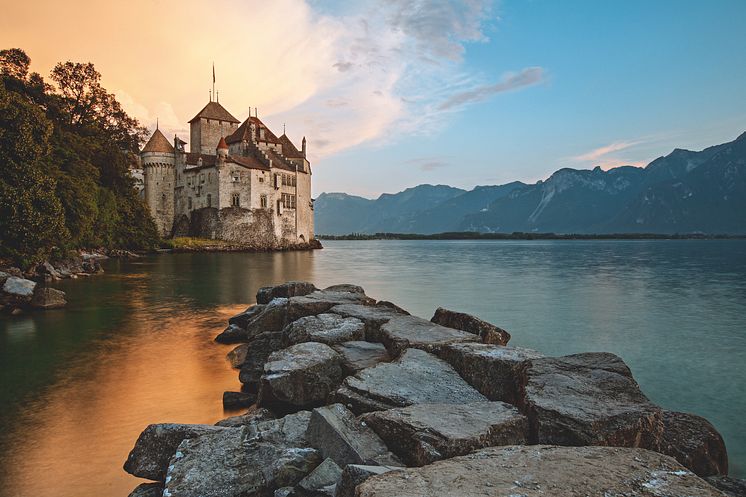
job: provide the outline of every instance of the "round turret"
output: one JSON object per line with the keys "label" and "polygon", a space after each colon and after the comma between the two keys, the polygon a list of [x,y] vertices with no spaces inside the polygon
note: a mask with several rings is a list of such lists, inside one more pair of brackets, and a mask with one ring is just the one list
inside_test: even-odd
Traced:
{"label": "round turret", "polygon": [[160,131],[157,129],[142,150],[140,154],[144,176],[144,197],[161,236],[169,236],[173,225],[174,209],[175,163],[175,155],[174,148]]}

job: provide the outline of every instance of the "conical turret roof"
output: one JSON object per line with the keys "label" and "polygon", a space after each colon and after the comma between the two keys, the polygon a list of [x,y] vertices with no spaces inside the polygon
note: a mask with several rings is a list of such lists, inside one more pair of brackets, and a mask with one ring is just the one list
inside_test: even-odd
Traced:
{"label": "conical turret roof", "polygon": [[228,150],[229,148],[223,136],[222,135],[217,146],[217,148],[218,150],[223,149]]}
{"label": "conical turret roof", "polygon": [[174,149],[172,145],[159,129],[157,128],[142,150],[142,153],[147,152],[173,153]]}

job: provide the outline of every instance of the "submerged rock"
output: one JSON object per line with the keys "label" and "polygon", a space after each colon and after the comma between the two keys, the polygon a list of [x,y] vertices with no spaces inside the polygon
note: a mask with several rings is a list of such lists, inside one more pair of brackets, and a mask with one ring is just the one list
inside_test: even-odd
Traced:
{"label": "submerged rock", "polygon": [[438,460],[466,454],[475,450],[491,446],[525,444],[528,426],[526,418],[513,406],[500,402],[478,402],[461,405],[457,404],[419,404],[403,408],[372,412],[363,416],[363,420],[383,439],[388,446],[410,466],[423,466]]}
{"label": "submerged rock", "polygon": [[511,337],[508,332],[496,326],[469,314],[452,311],[439,306],[431,320],[432,322],[446,327],[453,328],[478,335],[483,343],[502,345],[507,345]]}
{"label": "submerged rock", "polygon": [[124,470],[128,473],[138,477],[162,482],[165,478],[169,462],[181,442],[186,439],[198,437],[202,435],[222,432],[228,428],[205,425],[173,424],[150,424],[139,436],[124,465]]}
{"label": "submerged rock", "polygon": [[680,463],[701,477],[728,473],[728,458],[726,448],[722,437],[717,431],[712,424],[702,417],[691,414],[668,411],[663,411],[662,415],[664,430],[659,452],[673,457]]}
{"label": "submerged rock", "polygon": [[68,304],[65,298],[66,294],[62,291],[54,288],[37,286],[34,291],[31,302],[31,306],[37,309],[55,309],[64,307]]}
{"label": "submerged rock", "polygon": [[318,405],[322,404],[333,390],[339,385],[343,377],[341,357],[329,346],[321,343],[309,342],[295,345],[273,353],[264,367],[264,374],[261,379],[259,398],[259,405],[269,405],[275,402],[300,407]]}
{"label": "submerged rock", "polygon": [[415,316],[397,316],[380,326],[379,337],[373,337],[375,341],[381,341],[392,356],[396,357],[408,348],[414,348],[436,353],[443,347],[453,343],[478,341],[478,337],[471,333],[444,327]]}
{"label": "submerged rock", "polygon": [[473,402],[487,401],[487,399],[462,379],[449,364],[424,351],[416,349],[408,349],[395,362],[385,363],[360,371],[357,375],[346,378],[342,385],[335,394],[335,400],[345,405],[357,414],[372,411],[425,403],[446,403],[461,404]]}
{"label": "submerged rock", "polygon": [[333,346],[333,349],[341,356],[343,368],[347,375],[355,374],[360,371],[367,368],[372,367],[382,362],[389,362],[391,358],[384,346],[379,343],[373,343],[362,341],[350,341],[339,344]]}
{"label": "submerged rock", "polygon": [[356,318],[345,318],[335,314],[323,313],[316,316],[306,316],[291,323],[284,330],[285,338],[289,344],[294,344],[306,342],[318,342],[330,345],[355,340],[361,340],[365,338],[364,323]]}
{"label": "submerged rock", "polygon": [[624,496],[655,497],[723,497],[719,492],[671,458],[654,452],[640,449],[597,447],[513,446],[483,449],[468,455],[440,461],[426,467],[390,472],[370,478],[358,486],[356,497],[462,497],[505,496],[539,497]]}
{"label": "submerged rock", "polygon": [[306,295],[314,292],[318,290],[312,283],[295,281],[291,281],[272,287],[263,287],[259,289],[256,296],[256,300],[258,304],[267,304],[275,298],[280,297],[286,298]]}
{"label": "submerged rock", "polygon": [[624,447],[639,447],[657,449],[663,432],[661,409],[648,400],[632,377],[629,369],[619,357],[608,353],[588,353],[554,358],[532,359],[524,369],[522,383],[523,398],[519,402],[530,421],[530,443],[568,445],[604,445]]}
{"label": "submerged rock", "polygon": [[356,487],[369,478],[374,476],[401,469],[401,467],[388,466],[354,465],[346,465],[343,471],[336,488],[335,497],[355,497],[355,493]]}
{"label": "submerged rock", "polygon": [[333,459],[339,466],[343,467],[348,464],[401,465],[397,457],[391,453],[381,438],[369,427],[363,422],[355,418],[353,414],[341,404],[334,404],[313,410],[306,435],[309,444],[319,449],[324,457]]}

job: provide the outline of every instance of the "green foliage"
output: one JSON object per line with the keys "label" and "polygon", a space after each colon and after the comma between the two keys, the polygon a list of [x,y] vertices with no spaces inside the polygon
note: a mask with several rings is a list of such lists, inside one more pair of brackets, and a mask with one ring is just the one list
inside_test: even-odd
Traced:
{"label": "green foliage", "polygon": [[91,64],[68,62],[57,64],[51,74],[58,88],[50,87],[38,73],[28,73],[30,59],[21,49],[0,50],[1,101],[0,109],[0,256],[9,257],[24,265],[49,257],[51,253],[86,247],[149,249],[157,246],[159,236],[148,211],[138,196],[129,172],[146,130],[123,111],[118,101],[100,85],[100,75]]}

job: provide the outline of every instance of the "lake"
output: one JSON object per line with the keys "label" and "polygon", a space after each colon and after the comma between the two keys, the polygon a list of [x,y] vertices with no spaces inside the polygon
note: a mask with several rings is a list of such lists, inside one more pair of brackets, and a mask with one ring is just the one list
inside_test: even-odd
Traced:
{"label": "lake", "polygon": [[746,246],[746,241],[689,240],[685,241],[326,241],[324,251],[263,254],[165,254],[138,259],[106,261],[104,275],[59,283],[69,299],[69,308],[14,318],[0,316],[0,496],[12,497],[78,497],[84,495],[126,496],[140,481],[120,469],[139,432],[153,422],[213,423],[226,416],[221,403],[223,391],[239,389],[237,375],[224,358],[231,347],[215,344],[211,339],[224,328],[227,318],[251,304],[258,287],[290,280],[308,280],[320,287],[343,282],[361,284],[370,296],[392,301],[427,319],[438,305],[471,313],[511,331],[511,345],[530,347],[551,355],[610,350],[625,359],[647,396],[665,408],[696,413],[709,419],[726,438],[733,476],[746,477]]}

